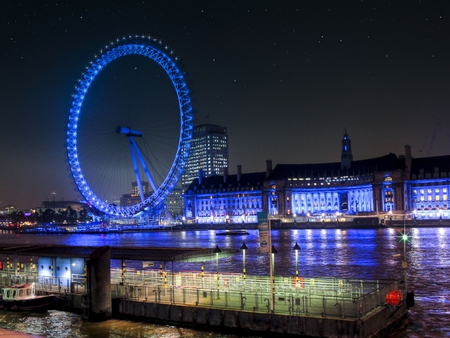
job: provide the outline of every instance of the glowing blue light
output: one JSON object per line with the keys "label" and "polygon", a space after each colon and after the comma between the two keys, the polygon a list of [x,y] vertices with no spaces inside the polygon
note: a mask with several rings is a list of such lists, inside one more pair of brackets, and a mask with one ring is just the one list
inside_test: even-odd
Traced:
{"label": "glowing blue light", "polygon": [[[99,56],[95,54],[95,59],[89,63],[82,79],[77,80],[81,86],[75,87],[77,92],[73,97],[72,107],[70,111],[67,136],[68,135],[68,160],[74,181],[81,193],[88,203],[95,200],[95,204],[100,206],[100,210],[105,210],[112,215],[119,213],[118,208],[101,200],[97,200],[86,182],[77,173],[82,171],[78,162],[74,161],[78,156],[76,147],[69,144],[75,145],[77,135],[76,131],[78,119],[83,101],[90,85],[100,71],[109,63],[121,57],[131,55],[142,55],[158,63],[165,71],[171,80],[176,92],[179,104],[181,125],[178,148],[171,168],[166,178],[161,185],[145,202],[138,205],[140,210],[147,205],[154,206],[161,204],[169,194],[179,179],[188,159],[193,127],[193,114],[187,85],[182,75],[176,77],[172,74],[182,74],[171,59],[159,49],[143,40],[141,44],[125,43],[126,37],[122,37],[123,44],[119,44],[119,39],[116,39],[118,45],[112,48],[107,44],[104,48],[109,51],[103,55],[103,48]],[[126,208],[120,208],[120,215],[131,216],[140,211],[134,206]],[[154,41],[162,45],[162,41],[155,38]],[[136,34],[133,38],[140,38]],[[127,38],[132,38],[130,34]],[[111,46],[115,44],[110,42]],[[164,49],[168,49],[167,45]]]}

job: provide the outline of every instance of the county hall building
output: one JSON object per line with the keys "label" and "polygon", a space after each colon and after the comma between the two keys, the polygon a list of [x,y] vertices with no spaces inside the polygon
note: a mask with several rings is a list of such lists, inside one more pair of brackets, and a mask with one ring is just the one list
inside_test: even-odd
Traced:
{"label": "county hall building", "polygon": [[283,222],[296,222],[336,220],[357,216],[402,217],[413,219],[450,219],[448,200],[448,192],[450,188],[450,156],[441,156],[412,159],[410,146],[405,146],[405,154],[398,156],[391,153],[381,157],[362,160],[353,160],[350,140],[346,132],[342,140],[341,162],[310,164],[278,164],[272,169],[272,161],[266,161],[266,168],[265,172],[249,173],[242,173],[242,167],[238,166],[236,175],[229,175],[226,168],[223,175],[214,175],[206,176],[200,169],[198,178],[194,179],[184,192],[184,214],[186,222],[203,224],[236,223],[257,223],[257,212],[267,211],[272,218],[279,219]]}

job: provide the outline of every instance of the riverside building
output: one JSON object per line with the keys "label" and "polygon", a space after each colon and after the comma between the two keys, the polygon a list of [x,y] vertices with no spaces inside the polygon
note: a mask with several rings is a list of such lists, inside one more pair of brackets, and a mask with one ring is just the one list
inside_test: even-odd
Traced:
{"label": "riverside building", "polygon": [[346,131],[342,140],[341,162],[310,164],[278,164],[272,171],[272,161],[266,161],[266,172],[243,174],[241,166],[238,166],[236,175],[229,175],[226,169],[223,175],[206,175],[201,170],[197,178],[193,180],[184,193],[185,217],[188,222],[197,223],[256,223],[258,211],[267,211],[272,218],[279,219],[283,222],[334,221],[344,220],[348,217],[376,216],[380,217],[418,219],[450,219],[448,200],[448,192],[450,188],[450,156],[440,156],[414,159],[411,155],[411,146],[405,146],[405,154],[398,156],[391,153],[380,157],[354,161],[351,149],[351,141]]}

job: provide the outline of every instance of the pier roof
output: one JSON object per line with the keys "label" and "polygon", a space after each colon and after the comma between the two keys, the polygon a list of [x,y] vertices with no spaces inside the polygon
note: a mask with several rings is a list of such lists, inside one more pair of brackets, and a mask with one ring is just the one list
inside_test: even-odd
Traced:
{"label": "pier roof", "polygon": [[[217,258],[214,248],[170,248],[122,247],[116,247],[110,246],[110,251],[111,259],[136,260],[163,261],[197,262],[213,260]],[[44,257],[59,257],[82,258],[90,258],[93,252],[102,247],[82,246],[52,245],[33,245],[29,244],[23,245],[16,245],[12,246],[7,244],[0,243],[0,254],[7,255],[33,256]],[[239,251],[238,250],[226,249],[221,249],[221,252],[217,255],[221,258],[231,255]]]}

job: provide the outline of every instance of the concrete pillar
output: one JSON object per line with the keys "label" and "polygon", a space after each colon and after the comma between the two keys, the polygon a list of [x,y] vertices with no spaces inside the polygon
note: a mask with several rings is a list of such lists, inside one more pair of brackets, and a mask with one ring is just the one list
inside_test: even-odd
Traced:
{"label": "concrete pillar", "polygon": [[112,314],[111,287],[110,251],[110,246],[105,246],[97,249],[91,253],[88,268],[88,293],[90,297],[90,303],[89,320],[96,321],[102,321],[110,319]]}

